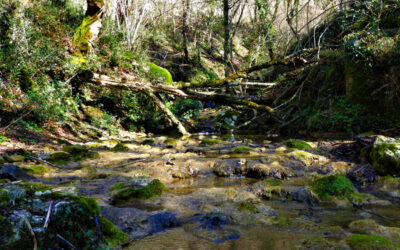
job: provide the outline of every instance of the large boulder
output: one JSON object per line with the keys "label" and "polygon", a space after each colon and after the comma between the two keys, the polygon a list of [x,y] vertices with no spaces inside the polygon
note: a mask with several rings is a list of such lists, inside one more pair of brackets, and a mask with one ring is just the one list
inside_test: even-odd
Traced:
{"label": "large boulder", "polygon": [[1,178],[13,180],[25,179],[29,176],[19,167],[11,164],[5,164],[0,170],[0,180]]}
{"label": "large boulder", "polygon": [[381,136],[378,136],[373,144],[372,149],[370,155],[375,172],[380,175],[393,175],[400,176],[400,139]]}

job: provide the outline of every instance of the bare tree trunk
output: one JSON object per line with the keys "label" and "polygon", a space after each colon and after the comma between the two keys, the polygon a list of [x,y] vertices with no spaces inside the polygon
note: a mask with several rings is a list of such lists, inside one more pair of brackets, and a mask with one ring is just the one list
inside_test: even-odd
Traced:
{"label": "bare tree trunk", "polygon": [[230,31],[229,12],[229,8],[230,10],[229,4],[229,0],[223,0],[223,15],[224,35],[224,45],[223,43],[224,50],[224,54],[225,72],[225,76],[228,76],[230,73],[231,72],[229,64],[229,57],[230,53],[229,49],[230,49],[229,43],[230,37]]}
{"label": "bare tree trunk", "polygon": [[190,5],[190,0],[183,0],[183,23],[182,34],[183,38],[183,42],[184,58],[185,64],[188,64],[189,62],[188,41],[188,37],[187,39],[188,32],[188,28],[187,24],[188,20],[188,13]]}

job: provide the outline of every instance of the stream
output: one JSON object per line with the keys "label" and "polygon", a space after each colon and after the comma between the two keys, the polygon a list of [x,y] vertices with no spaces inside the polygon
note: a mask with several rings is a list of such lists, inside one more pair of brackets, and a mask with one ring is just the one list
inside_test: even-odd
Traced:
{"label": "stream", "polygon": [[[377,184],[358,186],[358,192],[369,195],[360,200],[352,201],[340,199],[327,202],[318,202],[308,187],[313,178],[320,174],[344,173],[348,175],[357,167],[357,163],[343,157],[338,157],[331,154],[336,144],[341,145],[347,142],[342,140],[328,140],[322,143],[310,142],[314,149],[308,150],[288,149],[278,140],[260,136],[209,136],[199,135],[181,139],[163,137],[139,138],[122,142],[127,149],[125,152],[115,152],[111,149],[119,142],[115,141],[101,141],[86,143],[85,146],[100,153],[100,158],[68,163],[40,177],[40,181],[55,187],[58,191],[76,193],[95,198],[99,202],[101,214],[134,239],[126,249],[291,249],[301,246],[321,244],[308,239],[317,239],[322,237],[329,240],[330,244],[339,244],[355,230],[348,225],[354,220],[371,219],[385,227],[400,227],[400,208],[395,198]],[[113,192],[111,188],[117,183],[130,181],[143,177],[158,179],[168,187],[169,191],[159,196],[144,200],[135,200],[120,204],[111,203]],[[353,184],[370,177],[362,174],[353,180]]]}

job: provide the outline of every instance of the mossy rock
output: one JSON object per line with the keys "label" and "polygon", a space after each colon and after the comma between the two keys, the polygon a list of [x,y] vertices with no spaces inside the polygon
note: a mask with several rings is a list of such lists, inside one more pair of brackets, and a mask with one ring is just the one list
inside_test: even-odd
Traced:
{"label": "mossy rock", "polygon": [[122,203],[132,201],[130,200],[140,199],[142,200],[151,198],[156,196],[160,196],[163,192],[168,191],[168,189],[162,182],[157,179],[155,179],[152,181],[146,186],[140,188],[130,187],[130,186],[119,189],[112,195],[112,203],[116,204],[117,203]]}
{"label": "mossy rock", "polygon": [[63,151],[57,151],[59,152],[55,152],[51,154],[48,160],[51,162],[55,162],[66,161],[70,159],[71,157],[72,156],[68,153]]}
{"label": "mossy rock", "polygon": [[237,206],[238,210],[244,212],[256,213],[258,210],[257,208],[252,202],[248,201],[244,201],[237,204]]}
{"label": "mossy rock", "polygon": [[142,144],[140,145],[152,145],[156,142],[152,139],[146,139],[140,143]]}
{"label": "mossy rock", "polygon": [[167,138],[163,143],[166,145],[172,145],[179,141],[178,139],[172,138]]}
{"label": "mossy rock", "polygon": [[320,199],[324,200],[328,200],[335,197],[341,198],[345,198],[349,195],[355,192],[355,189],[351,181],[346,177],[337,173],[336,175],[319,176],[312,181],[311,186],[312,190],[317,194]]}
{"label": "mossy rock", "polygon": [[130,149],[122,143],[119,143],[111,149],[111,151],[116,152],[126,152],[130,151]]}
{"label": "mossy rock", "polygon": [[353,250],[389,250],[400,249],[400,245],[389,240],[383,237],[375,235],[355,234],[354,235],[347,237],[345,241]]}
{"label": "mossy rock", "polygon": [[233,153],[242,154],[249,154],[252,150],[253,149],[247,146],[238,146],[233,149]]}
{"label": "mossy rock", "polygon": [[372,148],[370,155],[374,169],[378,175],[393,175],[400,176],[400,141],[396,139],[392,138],[382,137],[384,136],[378,136]]}
{"label": "mossy rock", "polygon": [[68,145],[63,147],[62,146],[62,151],[66,152],[72,155],[81,155],[86,153],[89,152],[89,149],[83,146],[73,145]]}
{"label": "mossy rock", "polygon": [[303,240],[299,249],[323,249],[338,249],[338,248],[337,244],[327,240],[325,237],[321,237],[315,236],[316,237],[311,237]]}
{"label": "mossy rock", "polygon": [[297,150],[292,151],[287,154],[288,156],[300,161],[306,165],[308,166],[312,164],[314,161],[314,156],[312,153],[305,151],[295,149]]}
{"label": "mossy rock", "polygon": [[173,83],[172,75],[171,74],[168,70],[157,65],[153,63],[148,62],[146,63],[149,68],[149,73],[154,77],[159,78],[165,83]]}
{"label": "mossy rock", "polygon": [[62,148],[62,150],[70,155],[70,158],[66,160],[70,160],[77,161],[87,159],[95,159],[100,157],[99,153],[94,151],[90,151],[87,147],[75,145],[67,145]]}
{"label": "mossy rock", "polygon": [[199,144],[203,145],[207,145],[209,146],[219,144],[221,143],[221,141],[217,139],[202,139],[201,143]]}
{"label": "mossy rock", "polygon": [[37,175],[43,175],[49,172],[50,172],[50,168],[42,165],[31,165],[29,166],[24,166],[22,167],[27,173]]}
{"label": "mossy rock", "polygon": [[312,147],[311,145],[306,142],[302,140],[294,139],[289,139],[287,140],[286,140],[282,143],[287,147],[293,149],[311,149]]}
{"label": "mossy rock", "polygon": [[130,239],[129,235],[128,235],[120,230],[112,223],[104,217],[100,217],[98,218],[101,230],[105,239],[107,243],[107,246],[111,248],[115,248],[123,245],[129,243]]}
{"label": "mossy rock", "polygon": [[289,228],[293,226],[294,224],[294,223],[290,218],[282,216],[274,216],[270,219],[272,219],[272,225],[282,228]]}
{"label": "mossy rock", "polygon": [[12,154],[14,155],[6,156],[4,157],[7,162],[21,162],[25,160],[25,156],[17,154]]}

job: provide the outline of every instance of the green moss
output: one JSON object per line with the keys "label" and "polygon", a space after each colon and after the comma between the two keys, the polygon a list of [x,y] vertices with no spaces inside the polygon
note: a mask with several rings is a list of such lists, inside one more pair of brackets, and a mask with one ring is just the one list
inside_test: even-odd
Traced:
{"label": "green moss", "polygon": [[50,186],[47,185],[40,182],[25,182],[18,185],[23,188],[24,188],[28,195],[32,195],[36,192],[39,191],[43,192],[49,190],[50,190]]}
{"label": "green moss", "polygon": [[318,236],[314,237],[308,238],[302,241],[300,249],[337,249],[336,244],[327,240],[326,238],[322,237],[316,237]]}
{"label": "green moss", "polygon": [[399,249],[400,245],[390,241],[384,237],[373,235],[356,234],[346,238],[346,240],[347,244],[352,248],[350,249],[359,250],[382,250],[395,249]]}
{"label": "green moss", "polygon": [[266,179],[264,182],[266,185],[271,186],[278,186],[282,185],[283,181],[279,179],[273,178],[268,178],[270,179]]}
{"label": "green moss", "polygon": [[42,165],[35,165],[31,166],[26,166],[22,168],[26,171],[26,172],[31,173],[35,175],[42,175],[49,172],[50,170],[49,168]]}
{"label": "green moss", "polygon": [[246,154],[250,153],[251,150],[252,152],[252,148],[251,148],[247,146],[238,146],[234,148],[233,151],[234,153],[241,154]]}
{"label": "green moss", "polygon": [[215,145],[221,143],[221,141],[217,139],[202,139],[201,143],[199,144],[204,145]]}
{"label": "green moss", "polygon": [[282,216],[273,216],[272,219],[272,224],[279,227],[284,228],[288,228],[292,226],[293,224],[293,223],[290,218],[289,218]]}
{"label": "green moss", "polygon": [[70,154],[66,152],[61,151],[59,152],[55,152],[51,154],[48,160],[49,160],[49,161],[54,163],[55,162],[68,161],[71,157],[71,155]]}
{"label": "green moss", "polygon": [[287,139],[289,140],[285,140],[283,143],[286,147],[294,149],[311,149],[312,147],[311,145],[306,142],[302,140],[292,139]]}
{"label": "green moss", "polygon": [[171,74],[168,70],[157,65],[153,63],[148,62],[146,63],[149,68],[149,72],[153,77],[160,78],[162,79],[164,83],[173,83],[172,75]]}
{"label": "green moss", "polygon": [[74,196],[76,195],[66,195],[72,200],[88,209],[88,211],[92,214],[100,214],[100,209],[97,202],[94,198],[86,197],[80,195]]}
{"label": "green moss", "polygon": [[90,173],[92,174],[97,172],[97,169],[95,167],[89,166],[85,166],[87,167],[84,167],[80,170],[85,173]]}
{"label": "green moss", "polygon": [[307,165],[311,165],[313,163],[314,159],[314,157],[312,153],[305,151],[295,149],[297,150],[291,151],[293,152],[288,153],[288,156],[293,157],[293,158],[298,160],[302,162]]}
{"label": "green moss", "polygon": [[146,139],[140,143],[142,144],[140,145],[150,145],[154,144],[154,140],[152,139]]}
{"label": "green moss", "polygon": [[354,192],[347,195],[348,200],[353,204],[356,205],[360,205],[360,206],[364,204],[368,199],[375,198],[371,195],[366,193]]}
{"label": "green moss", "polygon": [[113,195],[112,200],[113,203],[116,203],[127,202],[133,199],[147,199],[152,198],[152,197],[161,195],[163,192],[168,191],[168,188],[162,183],[157,179],[154,179],[151,183],[146,186],[141,188],[137,188],[129,187],[123,188],[117,191],[117,193]]}
{"label": "green moss", "polygon": [[86,153],[90,151],[85,147],[84,146],[72,145],[68,145],[63,147],[62,146],[62,151],[66,152],[72,155],[81,155]]}
{"label": "green moss", "polygon": [[111,189],[112,190],[118,190],[124,188],[126,184],[126,182],[120,182],[122,183],[118,183],[112,186]]}
{"label": "green moss", "polygon": [[243,211],[252,213],[256,213],[258,210],[256,206],[252,203],[249,201],[243,201],[245,202],[241,202],[237,204],[237,206],[238,210],[243,212]]}
{"label": "green moss", "polygon": [[129,235],[128,235],[120,230],[114,225],[110,221],[103,217],[98,218],[101,230],[105,239],[107,243],[108,247],[113,248],[129,243],[130,239]]}
{"label": "green moss", "polygon": [[317,194],[320,199],[324,200],[329,199],[333,197],[346,197],[354,192],[355,192],[355,188],[350,180],[344,176],[339,174],[334,175],[330,175],[318,177],[312,181],[311,186],[312,190]]}
{"label": "green moss", "polygon": [[171,145],[177,142],[178,141],[180,140],[173,138],[167,138],[164,142],[165,145]]}
{"label": "green moss", "polygon": [[111,149],[111,151],[116,152],[126,152],[130,150],[129,148],[122,143],[118,143],[116,146]]}
{"label": "green moss", "polygon": [[90,50],[90,46],[89,41],[93,35],[90,30],[90,25],[96,21],[98,17],[97,18],[97,14],[92,16],[88,16],[84,18],[80,26],[77,28],[73,38],[73,42],[74,46],[78,48],[81,53],[83,53],[83,55],[87,55],[88,54]]}
{"label": "green moss", "polygon": [[21,162],[25,160],[25,156],[16,154],[12,154],[14,155],[6,156],[8,155],[4,156],[4,159],[8,162]]}

